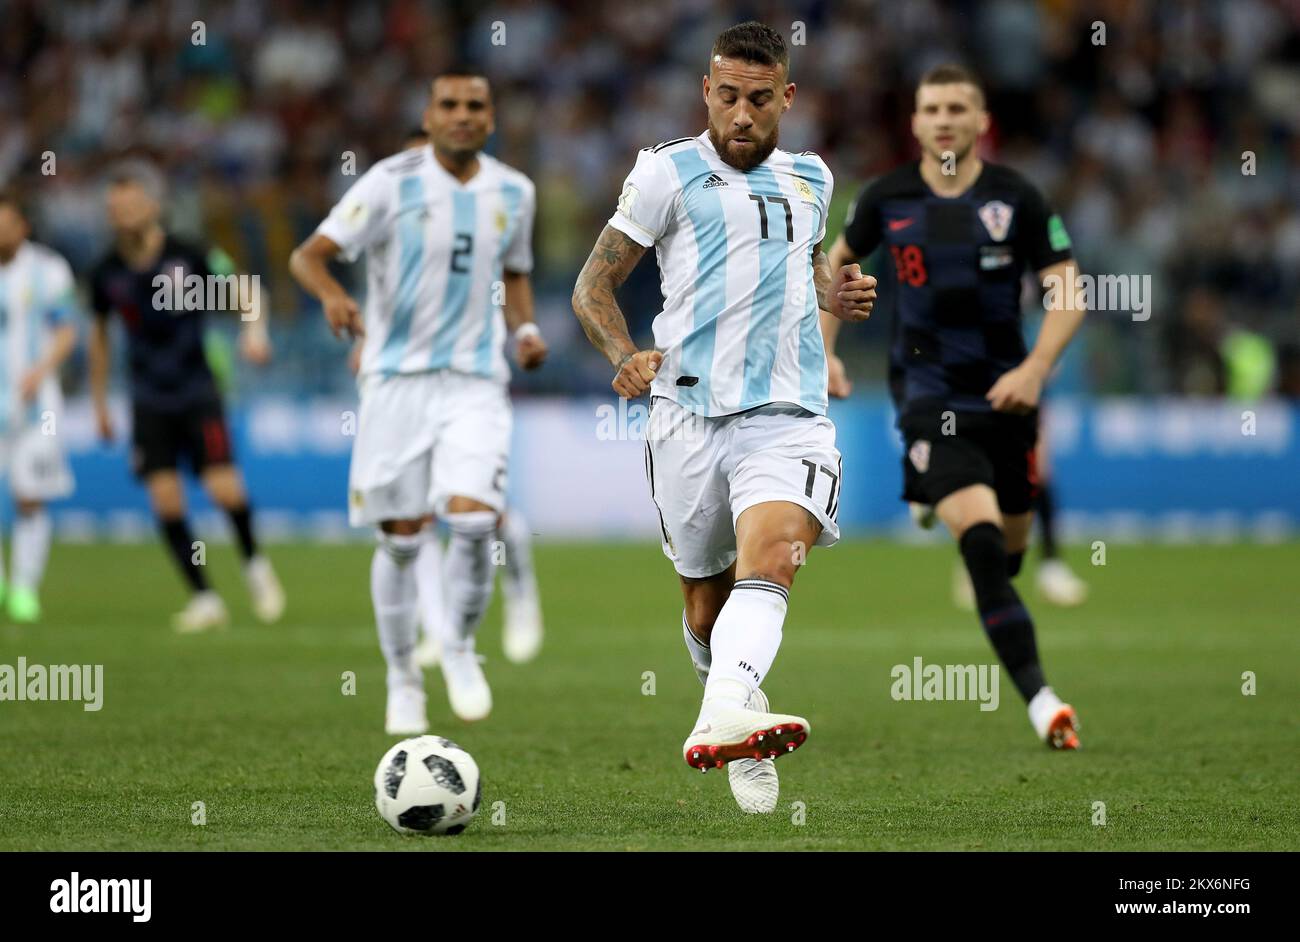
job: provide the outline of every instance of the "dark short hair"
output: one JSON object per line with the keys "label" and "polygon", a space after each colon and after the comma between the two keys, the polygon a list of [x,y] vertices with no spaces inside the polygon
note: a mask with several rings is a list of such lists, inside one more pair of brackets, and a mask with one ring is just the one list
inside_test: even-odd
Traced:
{"label": "dark short hair", "polygon": [[467,63],[454,63],[438,71],[433,77],[433,81],[443,78],[481,78],[488,82],[488,77],[485,71]]}
{"label": "dark short hair", "polygon": [[30,217],[27,203],[22,193],[16,186],[8,185],[0,187],[0,206],[8,206],[18,213],[25,221],[30,222]]}
{"label": "dark short hair", "polygon": [[918,83],[918,91],[921,86],[930,85],[965,84],[973,85],[977,93],[978,99],[982,105],[985,98],[982,84],[974,72],[964,66],[954,63],[944,63],[928,69],[921,77]]}
{"label": "dark short hair", "polygon": [[782,65],[789,74],[789,53],[785,42],[779,33],[767,25],[752,20],[731,27],[723,31],[714,42],[710,55],[710,62],[715,57],[732,58],[769,66]]}

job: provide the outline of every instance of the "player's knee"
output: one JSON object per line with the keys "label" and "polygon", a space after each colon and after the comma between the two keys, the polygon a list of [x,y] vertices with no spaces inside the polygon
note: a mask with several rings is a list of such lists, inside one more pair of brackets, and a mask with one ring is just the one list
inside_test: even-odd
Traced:
{"label": "player's knee", "polygon": [[807,559],[808,546],[800,540],[775,539],[764,542],[755,552],[748,554],[742,566],[738,568],[738,576],[745,578],[756,578],[775,582],[787,588],[791,587],[796,573]]}
{"label": "player's knee", "polygon": [[448,499],[446,509],[448,515],[457,514],[483,512],[497,514],[491,506],[475,499],[461,496],[453,496]]}
{"label": "player's knee", "polygon": [[423,537],[419,532],[399,532],[381,527],[378,531],[377,539],[380,547],[390,558],[400,566],[405,566],[413,562],[419,552]]}
{"label": "player's knee", "polygon": [[185,516],[185,504],[182,494],[178,491],[156,492],[150,492],[150,504],[153,511],[156,516],[163,519],[176,519]]}
{"label": "player's knee", "polygon": [[498,516],[491,508],[482,510],[460,511],[448,511],[443,517],[454,538],[458,537],[473,540],[483,539],[496,532]]}

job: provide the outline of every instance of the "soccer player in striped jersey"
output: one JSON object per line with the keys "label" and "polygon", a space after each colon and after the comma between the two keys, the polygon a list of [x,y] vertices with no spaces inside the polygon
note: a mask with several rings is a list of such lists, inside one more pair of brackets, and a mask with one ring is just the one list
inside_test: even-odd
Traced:
{"label": "soccer player in striped jersey", "polygon": [[[521,512],[515,506],[508,506],[502,517],[497,531],[505,561],[502,567],[503,613],[503,649],[508,660],[520,664],[533,660],[540,651],[544,631],[538,585],[532,561],[531,533]],[[420,612],[420,640],[415,653],[416,662],[425,669],[437,666],[440,660],[442,627],[444,616],[443,559],[441,544],[433,532],[421,545],[415,565]],[[429,136],[422,126],[407,132],[402,149],[422,149],[429,145]],[[361,351],[365,343],[359,338],[348,359],[353,373],[359,372]]]}
{"label": "soccer player in striped jersey", "polygon": [[[836,516],[841,470],[833,426],[826,414],[826,363],[818,321],[819,308],[851,320],[866,319],[874,301],[874,282],[850,266],[833,274],[821,249],[832,191],[832,174],[817,155],[777,149],[780,118],[795,100],[786,46],[778,32],[751,21],[731,28],[716,38],[703,88],[709,123],[706,132],[641,150],[613,214],[579,277],[572,305],[588,336],[617,370],[612,386],[623,397],[652,396],[646,458],[652,496],[659,513],[664,553],[674,562],[685,600],[681,632],[704,689],[702,708],[682,751],[687,764],[703,770],[728,764],[733,796],[746,812],[772,812],[779,788],[772,759],[803,744],[811,727],[802,716],[770,712],[761,688],[780,646],[790,586],[810,547],[838,541]],[[656,251],[666,300],[654,323],[654,348],[637,349],[613,293],[651,245]]]}
{"label": "soccer player in striped jersey", "polygon": [[[533,319],[531,234],[535,205],[534,186],[527,177],[480,151],[495,127],[488,79],[475,72],[455,71],[435,77],[423,121],[431,146],[406,150],[379,162],[350,188],[316,232],[292,254],[290,269],[297,280],[320,301],[335,336],[365,336],[359,374],[360,412],[349,478],[350,519],[354,525],[377,525],[378,544],[371,568],[371,590],[380,642],[388,667],[387,731],[395,736],[425,732],[427,721],[422,675],[414,656],[419,622],[415,560],[430,534],[429,515],[439,514],[451,530],[444,567],[447,604],[441,663],[452,711],[463,720],[484,719],[491,710],[491,693],[475,652],[475,633],[490,597],[493,574],[491,543],[504,509],[511,415],[503,348],[509,333],[522,368],[537,368],[547,351]],[[364,313],[328,271],[328,261],[339,255],[353,259],[367,254],[367,292]]]}
{"label": "soccer player in striped jersey", "polygon": [[11,578],[7,586],[0,569],[0,592],[11,620],[21,623],[36,622],[41,614],[38,591],[49,552],[51,526],[44,504],[72,492],[73,480],[58,439],[63,404],[56,375],[76,344],[74,279],[67,261],[53,250],[28,240],[29,224],[19,194],[13,190],[0,191],[0,473],[6,473],[18,512],[13,527]]}

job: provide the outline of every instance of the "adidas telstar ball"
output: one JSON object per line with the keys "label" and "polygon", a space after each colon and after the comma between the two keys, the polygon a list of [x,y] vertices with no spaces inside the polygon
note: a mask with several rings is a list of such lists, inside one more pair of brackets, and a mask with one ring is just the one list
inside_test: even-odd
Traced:
{"label": "adidas telstar ball", "polygon": [[454,835],[463,831],[477,812],[481,797],[481,782],[476,761],[452,740],[432,735],[424,735],[401,741],[388,750],[380,762],[374,777],[376,807],[381,817],[400,833],[408,835]]}

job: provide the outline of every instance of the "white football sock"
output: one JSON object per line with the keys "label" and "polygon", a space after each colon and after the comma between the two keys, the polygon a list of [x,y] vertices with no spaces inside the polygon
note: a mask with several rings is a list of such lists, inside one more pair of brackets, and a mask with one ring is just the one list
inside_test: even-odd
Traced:
{"label": "white football sock", "polygon": [[447,549],[444,568],[448,615],[444,623],[444,649],[453,655],[473,650],[475,634],[490,600],[494,576],[491,554],[491,543],[497,527],[497,515],[489,510],[448,514],[444,516],[451,533]]}
{"label": "white football sock", "polygon": [[766,676],[773,663],[781,642],[783,622],[787,611],[788,590],[774,582],[751,578],[737,580],[716,621],[710,637],[711,664],[704,695],[705,710],[712,704],[743,707]]}
{"label": "white football sock", "polygon": [[422,683],[422,675],[412,656],[417,639],[418,625],[418,595],[414,563],[424,537],[420,534],[404,535],[379,532],[379,543],[372,558],[371,591],[381,649],[388,666],[388,687]]}
{"label": "white football sock", "polygon": [[13,541],[12,582],[15,587],[36,591],[41,581],[49,554],[51,535],[51,523],[49,514],[43,510],[27,514],[18,513],[13,528]]}
{"label": "white football sock", "polygon": [[443,580],[443,560],[441,544],[436,531],[432,526],[423,531],[424,537],[414,564],[422,637],[442,638],[441,626],[446,614]]}
{"label": "white football sock", "polygon": [[510,600],[526,600],[537,596],[537,585],[533,565],[531,546],[531,535],[526,522],[518,511],[510,509],[497,530],[505,545],[505,564],[502,583],[504,592]]}
{"label": "white football sock", "polygon": [[1054,715],[1064,704],[1054,692],[1050,686],[1043,686],[1028,703],[1028,711],[1030,722],[1041,739],[1047,735],[1047,729]]}
{"label": "white football sock", "polygon": [[710,646],[700,641],[695,635],[689,624],[685,611],[682,613],[683,636],[693,665],[702,684],[707,685],[712,657]]}

